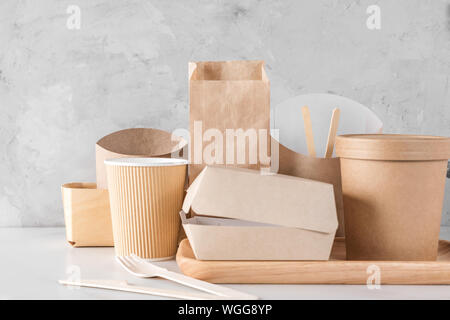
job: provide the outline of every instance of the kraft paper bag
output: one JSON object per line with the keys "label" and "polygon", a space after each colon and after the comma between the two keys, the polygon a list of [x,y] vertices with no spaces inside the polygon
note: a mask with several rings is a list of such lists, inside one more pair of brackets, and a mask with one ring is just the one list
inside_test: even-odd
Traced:
{"label": "kraft paper bag", "polygon": [[219,165],[254,169],[258,169],[270,166],[270,85],[264,67],[264,61],[227,61],[223,62],[189,62],[190,125],[190,153],[189,182],[190,184],[206,165]]}

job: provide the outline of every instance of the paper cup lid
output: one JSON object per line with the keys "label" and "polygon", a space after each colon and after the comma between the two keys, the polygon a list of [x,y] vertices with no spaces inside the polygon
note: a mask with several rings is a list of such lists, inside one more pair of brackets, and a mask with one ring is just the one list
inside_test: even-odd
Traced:
{"label": "paper cup lid", "polygon": [[114,159],[109,159],[104,161],[105,165],[121,166],[134,167],[147,167],[168,166],[173,166],[186,165],[188,164],[187,160],[183,159],[171,158],[118,158]]}
{"label": "paper cup lid", "polygon": [[371,134],[363,135],[356,134],[352,135],[341,135],[336,138],[336,153],[338,157],[345,158],[373,160],[402,160],[406,161],[423,160],[446,160],[450,158],[450,138],[435,136],[409,135],[395,134]]}

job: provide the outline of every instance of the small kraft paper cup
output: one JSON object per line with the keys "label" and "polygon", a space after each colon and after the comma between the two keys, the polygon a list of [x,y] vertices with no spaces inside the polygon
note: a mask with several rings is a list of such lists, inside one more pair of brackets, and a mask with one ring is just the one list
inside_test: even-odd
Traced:
{"label": "small kraft paper cup", "polygon": [[117,256],[124,256],[135,254],[142,258],[155,261],[170,259],[175,256],[177,248],[177,242],[180,225],[179,211],[182,205],[186,175],[187,161],[182,159],[166,158],[122,158],[105,160],[110,202],[115,252]]}

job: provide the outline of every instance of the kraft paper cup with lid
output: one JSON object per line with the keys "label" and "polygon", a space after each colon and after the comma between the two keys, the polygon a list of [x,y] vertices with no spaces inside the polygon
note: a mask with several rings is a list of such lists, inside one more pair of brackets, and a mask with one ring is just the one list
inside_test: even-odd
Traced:
{"label": "kraft paper cup with lid", "polygon": [[379,135],[344,135],[336,138],[336,153],[340,158],[344,207],[347,260],[394,260],[413,261],[436,260],[437,256],[440,226],[444,195],[447,161],[450,157],[450,138],[430,136],[378,134]]}
{"label": "kraft paper cup with lid", "polygon": [[117,159],[105,160],[111,211],[115,251],[117,256],[124,256],[135,254],[142,258],[152,260],[164,260],[172,258],[176,255],[178,234],[180,227],[180,220],[179,213],[182,205],[186,175],[187,161],[182,159],[168,158],[121,158]]}

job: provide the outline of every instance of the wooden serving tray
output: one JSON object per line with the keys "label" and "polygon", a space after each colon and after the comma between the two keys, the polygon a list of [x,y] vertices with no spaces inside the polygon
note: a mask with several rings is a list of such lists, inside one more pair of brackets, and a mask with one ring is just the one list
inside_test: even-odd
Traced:
{"label": "wooden serving tray", "polygon": [[335,239],[330,261],[204,261],[196,260],[188,240],[184,239],[180,244],[176,257],[179,268],[185,275],[214,283],[226,283],[307,284],[366,284],[369,278],[379,267],[381,284],[409,284],[413,285],[432,284],[450,284],[450,241],[440,240],[437,261],[345,261],[345,242],[343,238]]}

